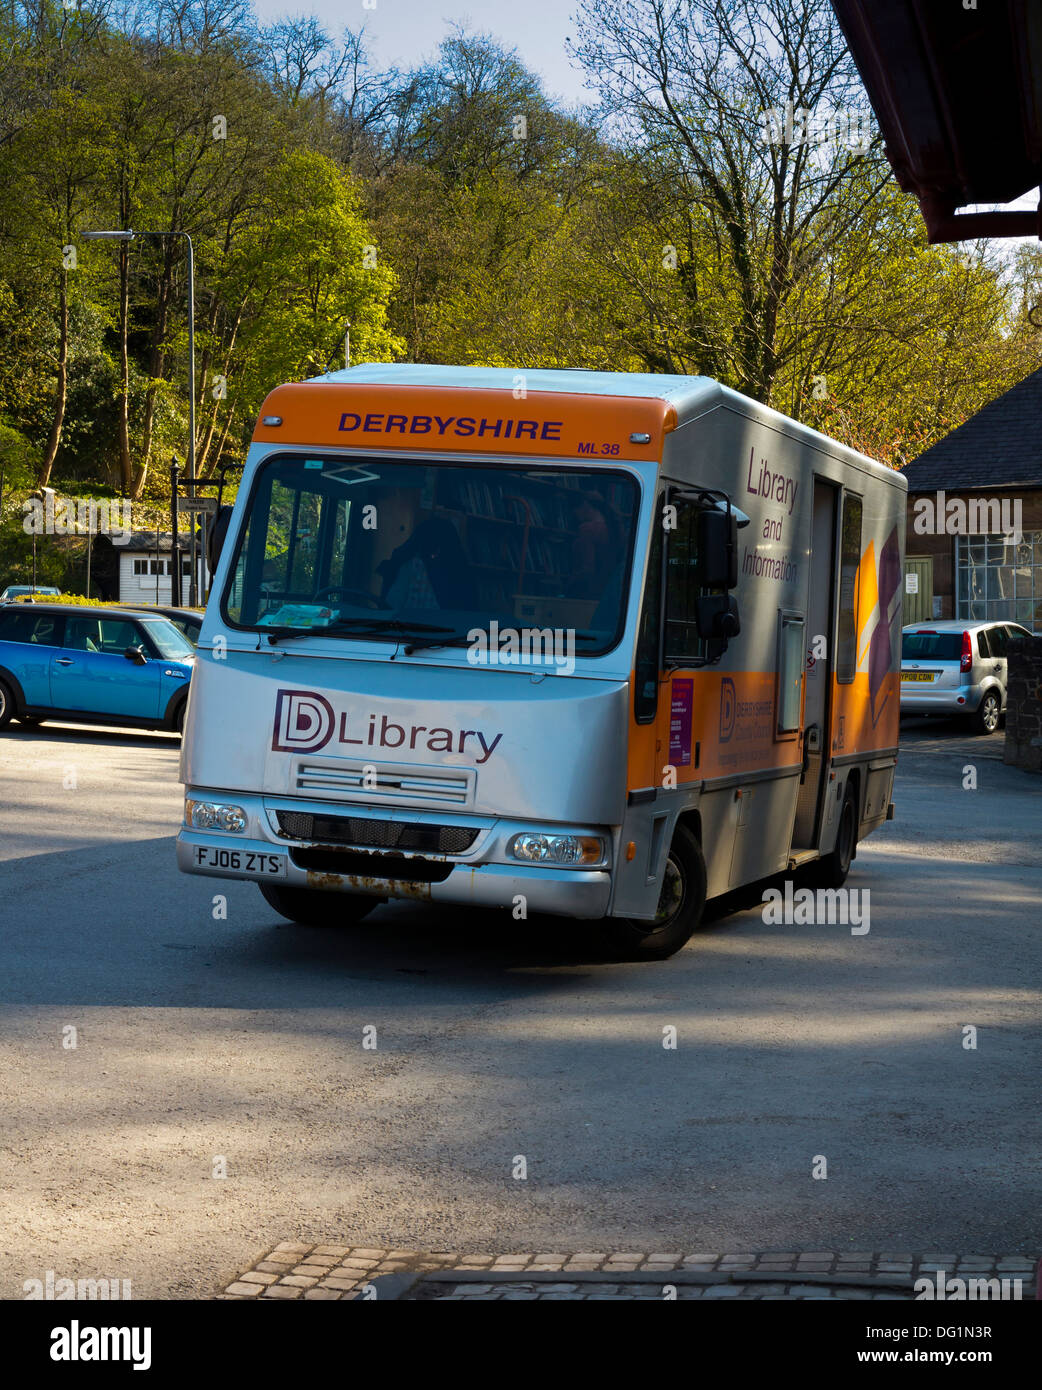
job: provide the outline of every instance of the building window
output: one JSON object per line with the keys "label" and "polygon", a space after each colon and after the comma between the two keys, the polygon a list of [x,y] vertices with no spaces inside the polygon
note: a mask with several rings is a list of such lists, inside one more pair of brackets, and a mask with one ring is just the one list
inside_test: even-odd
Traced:
{"label": "building window", "polygon": [[1014,621],[1031,630],[1042,631],[1042,531],[1023,534],[1019,542],[1000,534],[956,536],[956,618],[972,621]]}
{"label": "building window", "polygon": [[144,559],[134,559],[133,564],[133,573],[136,575],[147,575],[148,571],[148,561]]}

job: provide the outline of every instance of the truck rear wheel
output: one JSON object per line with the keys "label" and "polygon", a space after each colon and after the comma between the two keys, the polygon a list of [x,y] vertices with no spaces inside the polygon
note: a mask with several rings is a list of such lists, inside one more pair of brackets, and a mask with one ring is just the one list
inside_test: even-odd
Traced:
{"label": "truck rear wheel", "polygon": [[701,922],[706,900],[707,878],[705,863],[700,844],[692,832],[685,825],[677,825],[669,852],[656,917],[652,923],[620,918],[607,919],[605,924],[610,938],[625,959],[640,960],[665,959],[677,952],[688,940]]}
{"label": "truck rear wheel", "polygon": [[853,785],[848,781],[841,810],[835,850],[810,866],[809,878],[815,885],[828,888],[840,888],[845,881],[856,852],[857,836],[857,803]]}
{"label": "truck rear wheel", "polygon": [[274,910],[287,919],[301,925],[320,927],[345,927],[353,925],[361,920],[385,899],[379,897],[300,888],[278,886],[263,883],[258,885],[265,900]]}

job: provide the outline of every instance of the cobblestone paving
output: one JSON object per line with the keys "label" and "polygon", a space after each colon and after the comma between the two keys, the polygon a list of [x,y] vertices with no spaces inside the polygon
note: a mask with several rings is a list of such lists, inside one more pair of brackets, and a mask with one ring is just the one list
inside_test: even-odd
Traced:
{"label": "cobblestone paving", "polygon": [[[1022,1280],[1020,1298],[1035,1299],[1037,1261],[1026,1256],[964,1255],[948,1252],[906,1253],[795,1251],[724,1254],[717,1252],[533,1252],[496,1255],[450,1251],[425,1252],[282,1242],[216,1295],[219,1299],[346,1300],[375,1297],[450,1301],[624,1299],[845,1299],[914,1299],[914,1280],[942,1271],[947,1280],[1008,1279],[1006,1297],[1016,1297],[1015,1280]],[[384,1284],[373,1283],[389,1273],[408,1277]],[[445,1277],[451,1272],[460,1274],[459,1281]]]}

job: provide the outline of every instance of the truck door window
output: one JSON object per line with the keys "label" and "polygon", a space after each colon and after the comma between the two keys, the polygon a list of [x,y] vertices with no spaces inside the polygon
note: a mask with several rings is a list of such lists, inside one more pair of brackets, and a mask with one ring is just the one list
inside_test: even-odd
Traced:
{"label": "truck door window", "polygon": [[638,723],[647,723],[654,719],[657,711],[660,670],[660,644],[663,538],[662,520],[665,498],[664,493],[659,497],[653,525],[638,636],[635,664],[634,717]]}
{"label": "truck door window", "polygon": [[670,502],[676,509],[675,525],[667,529],[666,538],[668,554],[665,641],[665,658],[667,666],[680,666],[702,662],[705,657],[704,643],[698,634],[696,623],[697,600],[701,592],[698,559],[697,529],[698,507],[686,498],[671,497]]}
{"label": "truck door window", "polygon": [[853,683],[857,662],[858,576],[861,553],[862,529],[862,498],[846,492],[843,499],[840,556],[839,610],[838,615],[836,666],[837,683]]}

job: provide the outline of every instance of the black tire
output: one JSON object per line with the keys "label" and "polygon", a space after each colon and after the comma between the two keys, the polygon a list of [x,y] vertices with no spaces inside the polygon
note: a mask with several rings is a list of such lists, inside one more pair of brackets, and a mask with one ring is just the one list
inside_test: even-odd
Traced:
{"label": "black tire", "polygon": [[348,927],[360,921],[385,899],[375,896],[279,886],[263,883],[258,885],[265,900],[276,912],[291,921],[301,925],[319,927]]}
{"label": "black tire", "polygon": [[853,784],[848,781],[841,810],[835,850],[809,867],[808,877],[816,885],[829,888],[840,888],[847,878],[851,864],[856,853],[857,835],[857,802]]}
{"label": "black tire", "polygon": [[980,735],[991,735],[998,729],[1001,711],[1001,702],[998,692],[993,689],[985,692],[978,708],[971,718],[972,725],[975,732]]}
{"label": "black tire", "polygon": [[187,697],[180,701],[173,714],[172,720],[173,728],[178,734],[183,734],[187,703]]}
{"label": "black tire", "polygon": [[705,861],[698,840],[685,825],[677,825],[669,852],[656,920],[652,923],[620,918],[606,919],[607,934],[623,958],[633,960],[659,960],[669,958],[685,945],[701,922],[706,900],[707,880]]}
{"label": "black tire", "polygon": [[8,726],[15,715],[15,708],[14,697],[10,689],[5,682],[0,681],[0,731]]}

